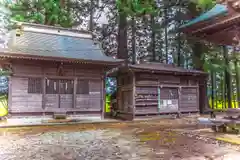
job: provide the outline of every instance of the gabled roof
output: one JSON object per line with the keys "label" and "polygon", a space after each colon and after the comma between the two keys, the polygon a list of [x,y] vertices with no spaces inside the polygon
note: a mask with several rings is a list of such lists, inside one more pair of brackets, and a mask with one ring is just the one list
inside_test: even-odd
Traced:
{"label": "gabled roof", "polygon": [[182,28],[188,27],[197,23],[203,22],[204,21],[209,20],[223,14],[227,13],[228,10],[226,5],[218,4],[216,4],[212,9],[195,18],[192,20],[191,20],[187,23],[179,27]]}
{"label": "gabled roof", "polygon": [[20,36],[16,36],[16,30],[12,30],[10,33],[10,39],[8,44],[8,48],[2,49],[0,51],[0,57],[9,57],[14,58],[14,56],[21,58],[31,57],[32,58],[39,58],[44,59],[42,58],[57,60],[55,59],[63,60],[80,61],[103,62],[110,63],[121,62],[121,60],[115,59],[111,57],[106,56],[101,49],[98,43],[92,40],[92,35],[90,32],[71,29],[67,29],[59,27],[41,25],[25,23],[24,22],[22,34]]}
{"label": "gabled roof", "polygon": [[132,65],[124,65],[117,68],[115,68],[108,72],[109,75],[115,76],[118,71],[121,70],[128,70],[129,68],[133,71],[136,72],[140,72],[163,73],[174,73],[182,75],[207,75],[209,74],[205,72],[192,69],[186,69],[181,67],[173,66],[175,65],[161,63],[147,62],[148,63],[144,63]]}
{"label": "gabled roof", "polygon": [[129,67],[130,68],[136,70],[134,71],[146,72],[150,71],[151,72],[155,71],[155,72],[159,71],[160,72],[167,72],[187,74],[206,74],[205,72],[192,69],[187,69],[170,64],[158,63],[150,62],[145,63],[132,65],[128,65]]}

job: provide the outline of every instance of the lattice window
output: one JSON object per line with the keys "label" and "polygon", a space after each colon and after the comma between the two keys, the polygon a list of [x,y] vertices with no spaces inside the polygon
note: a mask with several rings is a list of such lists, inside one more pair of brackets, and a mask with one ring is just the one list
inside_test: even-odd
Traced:
{"label": "lattice window", "polygon": [[59,86],[60,84],[59,88],[60,86],[60,94],[73,94],[73,80],[60,80]]}
{"label": "lattice window", "polygon": [[46,82],[46,94],[58,94],[59,92],[59,80],[53,79],[47,79]]}
{"label": "lattice window", "polygon": [[77,85],[77,94],[89,94],[89,80],[78,80]]}
{"label": "lattice window", "polygon": [[30,93],[41,94],[42,92],[42,81],[41,80],[43,79],[39,78],[28,78],[28,93]]}

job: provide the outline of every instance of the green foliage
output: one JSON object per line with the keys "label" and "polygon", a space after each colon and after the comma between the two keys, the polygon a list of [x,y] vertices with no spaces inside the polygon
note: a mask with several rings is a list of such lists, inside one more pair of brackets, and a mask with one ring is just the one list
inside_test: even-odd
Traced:
{"label": "green foliage", "polygon": [[63,27],[71,27],[73,24],[73,17],[67,6],[61,6],[60,0],[20,0],[13,4],[9,5],[9,7],[12,12],[12,19],[16,21],[27,22],[42,24],[51,25],[59,25]]}
{"label": "green foliage", "polygon": [[216,0],[192,0],[190,1],[194,3],[198,6],[196,7],[202,11],[205,11],[210,9],[216,4]]}
{"label": "green foliage", "polygon": [[117,7],[119,12],[123,12],[129,16],[141,16],[149,14],[156,14],[160,11],[159,10],[156,5],[155,0],[117,0]]}

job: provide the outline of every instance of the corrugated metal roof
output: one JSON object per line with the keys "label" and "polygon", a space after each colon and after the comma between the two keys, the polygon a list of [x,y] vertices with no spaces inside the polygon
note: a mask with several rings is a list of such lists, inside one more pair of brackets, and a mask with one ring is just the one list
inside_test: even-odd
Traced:
{"label": "corrugated metal roof", "polygon": [[134,69],[138,69],[142,71],[146,70],[151,71],[159,71],[174,72],[181,73],[202,74],[208,74],[205,72],[191,69],[187,69],[180,67],[175,66],[170,64],[156,63],[150,62],[152,63],[146,63],[131,65],[129,65],[129,67]]}
{"label": "corrugated metal roof", "polygon": [[[45,27],[45,29],[42,25],[38,28],[41,28],[41,31],[45,30],[45,32],[33,31],[23,31],[23,35],[17,37],[15,31],[11,31],[10,41],[9,42],[8,49],[1,50],[5,56],[9,53],[18,55],[29,56],[55,57],[58,58],[69,59],[88,60],[93,61],[116,62],[120,60],[114,59],[105,55],[98,44],[95,43],[91,38],[81,37],[79,35],[73,36],[57,34],[59,31],[59,28],[55,29],[53,26],[51,29],[51,33],[54,29],[56,30],[56,34],[52,34],[48,32],[49,26]],[[70,34],[72,35],[77,34],[75,31]],[[34,26],[36,30],[36,25],[34,25]],[[69,29],[68,32],[72,32]]]}
{"label": "corrugated metal roof", "polygon": [[171,64],[157,63],[152,62],[148,62],[146,63],[137,64],[131,65],[123,65],[112,69],[107,72],[107,75],[112,77],[117,76],[118,72],[121,70],[129,71],[128,70],[128,68],[132,69],[132,71],[139,72],[143,72],[150,73],[148,72],[155,73],[153,72],[160,73],[172,73],[170,74],[177,73],[183,75],[197,75],[206,76],[209,74],[203,71],[200,71],[192,69],[187,69],[180,67],[175,66]]}
{"label": "corrugated metal roof", "polygon": [[228,10],[226,5],[218,4],[216,4],[212,9],[195,18],[196,19],[191,20],[187,23],[179,27],[182,28],[188,27],[197,23],[212,19],[213,18],[220,15],[227,13]]}

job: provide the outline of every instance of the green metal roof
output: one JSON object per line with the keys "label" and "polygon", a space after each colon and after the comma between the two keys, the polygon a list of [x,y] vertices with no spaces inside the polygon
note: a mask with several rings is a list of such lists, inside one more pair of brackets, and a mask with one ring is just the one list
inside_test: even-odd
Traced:
{"label": "green metal roof", "polygon": [[8,48],[1,49],[3,55],[13,54],[27,56],[34,56],[50,58],[50,57],[54,58],[54,57],[58,58],[67,59],[83,60],[90,61],[113,62],[119,62],[120,60],[107,56],[103,52],[103,51],[98,44],[94,42],[91,38],[80,37],[74,36],[78,34],[71,30],[72,29],[67,29],[73,36],[65,35],[53,34],[47,33],[47,30],[56,30],[57,34],[58,28],[51,27],[42,25],[42,26],[35,25],[35,28],[45,29],[38,32],[38,30],[34,31],[23,31],[23,34],[20,36],[16,36],[16,32],[13,30],[11,33],[10,39],[8,44]]}
{"label": "green metal roof", "polygon": [[187,23],[179,27],[182,28],[190,27],[190,26],[198,23],[201,22],[212,19],[213,18],[223,14],[227,13],[228,10],[226,5],[218,4],[216,4],[212,9],[195,18],[192,20],[191,20]]}

